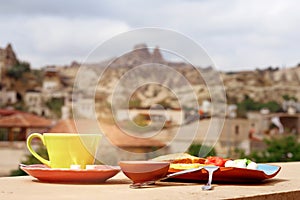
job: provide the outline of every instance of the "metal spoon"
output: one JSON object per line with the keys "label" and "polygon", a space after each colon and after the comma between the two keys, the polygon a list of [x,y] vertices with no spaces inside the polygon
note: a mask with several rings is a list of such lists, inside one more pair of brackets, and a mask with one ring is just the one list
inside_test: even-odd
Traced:
{"label": "metal spoon", "polygon": [[209,177],[208,179],[208,183],[206,185],[202,186],[202,190],[211,190],[212,188],[211,184],[212,182],[213,173],[220,168],[217,166],[205,166],[204,168],[208,173]]}
{"label": "metal spoon", "polygon": [[189,169],[177,172],[170,174],[169,174],[166,176],[156,180],[143,182],[144,183],[135,183],[130,185],[130,188],[136,189],[137,188],[141,188],[139,187],[155,184],[155,182],[165,180],[169,178],[171,178],[181,175],[194,172],[198,171],[206,167],[201,166],[201,167]]}

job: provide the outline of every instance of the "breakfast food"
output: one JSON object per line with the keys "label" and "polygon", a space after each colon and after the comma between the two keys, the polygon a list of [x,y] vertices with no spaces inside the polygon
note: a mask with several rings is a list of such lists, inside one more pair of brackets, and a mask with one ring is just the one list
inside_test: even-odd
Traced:
{"label": "breakfast food", "polygon": [[191,169],[198,168],[202,166],[206,166],[204,164],[194,163],[188,163],[190,164],[184,163],[171,163],[170,165],[170,169],[181,170]]}
{"label": "breakfast food", "polygon": [[171,154],[160,156],[156,158],[152,159],[155,161],[165,161],[170,162],[170,169],[181,170],[183,170],[197,168],[204,165],[205,159],[190,155],[191,154],[185,153],[174,153],[176,154]]}
{"label": "breakfast food", "polygon": [[177,153],[173,154],[170,154],[157,157],[151,160],[156,161],[166,161],[171,163],[172,164],[204,164],[205,160],[204,158],[200,158],[195,156],[193,156],[187,153]]}
{"label": "breakfast food", "polygon": [[245,158],[246,159],[242,159],[230,160],[226,161],[225,166],[226,167],[232,167],[243,168],[252,169],[256,170],[257,168],[257,164],[254,162],[250,160]]}
{"label": "breakfast food", "polygon": [[248,159],[239,159],[233,160],[227,159],[220,157],[214,156],[210,156],[206,158],[201,158],[194,156],[191,155],[187,153],[177,153],[173,154],[170,154],[157,157],[151,160],[156,161],[165,161],[170,162],[170,169],[180,170],[184,170],[189,169],[198,168],[202,166],[208,166],[210,165],[222,167],[234,167],[238,168],[257,169],[257,164],[254,162]]}
{"label": "breakfast food", "polygon": [[204,164],[209,165],[213,165],[221,167],[224,167],[227,160],[228,162],[228,159],[226,159],[220,157],[214,156],[210,156],[208,157],[207,157],[204,163]]}

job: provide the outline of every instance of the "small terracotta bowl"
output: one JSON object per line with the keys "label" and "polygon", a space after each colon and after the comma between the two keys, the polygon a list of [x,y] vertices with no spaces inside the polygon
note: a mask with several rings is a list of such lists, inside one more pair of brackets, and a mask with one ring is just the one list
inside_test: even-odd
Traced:
{"label": "small terracotta bowl", "polygon": [[135,183],[142,183],[148,181],[154,181],[159,179],[163,177],[167,174],[170,164],[169,162],[148,161],[121,161],[120,160],[119,165],[124,174]]}

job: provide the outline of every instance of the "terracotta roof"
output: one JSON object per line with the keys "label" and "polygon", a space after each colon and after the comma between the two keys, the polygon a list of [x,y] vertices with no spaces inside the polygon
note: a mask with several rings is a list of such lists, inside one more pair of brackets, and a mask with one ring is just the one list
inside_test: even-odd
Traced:
{"label": "terracotta roof", "polygon": [[[106,124],[101,123],[101,128],[103,133],[110,143],[119,147],[162,147],[166,145],[162,142],[158,140],[145,138],[139,138],[131,136],[121,131],[118,127],[114,125]],[[95,125],[94,121],[88,120],[78,120],[76,125],[73,119],[68,119],[66,120],[62,120],[60,121],[48,131],[46,132],[53,133],[77,133],[79,129],[80,130],[89,130],[87,129],[93,130],[97,130],[98,128],[99,127],[95,127]],[[76,127],[77,124],[78,130]]]}
{"label": "terracotta roof", "polygon": [[5,109],[0,109],[0,116],[8,116],[14,114],[21,112],[17,110]]}
{"label": "terracotta roof", "polygon": [[158,140],[149,138],[140,138],[132,136],[129,135],[125,133],[116,126],[115,125],[111,125],[103,124],[102,122],[101,127],[104,134],[112,144],[121,147],[162,147],[166,145],[162,142]]}
{"label": "terracotta roof", "polygon": [[0,127],[5,128],[15,127],[32,128],[44,128],[49,127],[52,125],[52,121],[42,117],[28,113],[20,112],[18,113],[16,113],[9,116],[1,117],[0,120]]}
{"label": "terracotta roof", "polygon": [[56,124],[48,131],[46,132],[53,133],[77,133],[77,130],[73,119],[67,119],[65,120],[61,120]]}

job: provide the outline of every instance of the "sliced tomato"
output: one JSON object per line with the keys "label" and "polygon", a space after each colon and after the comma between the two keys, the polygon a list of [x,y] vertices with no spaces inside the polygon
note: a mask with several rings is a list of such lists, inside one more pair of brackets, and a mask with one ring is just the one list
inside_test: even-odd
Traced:
{"label": "sliced tomato", "polygon": [[211,157],[207,157],[205,163],[203,164],[209,165],[213,165],[217,166],[224,167],[225,163],[228,159],[226,159],[219,157],[213,156],[209,156]]}

